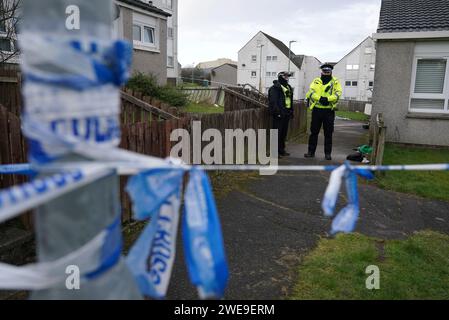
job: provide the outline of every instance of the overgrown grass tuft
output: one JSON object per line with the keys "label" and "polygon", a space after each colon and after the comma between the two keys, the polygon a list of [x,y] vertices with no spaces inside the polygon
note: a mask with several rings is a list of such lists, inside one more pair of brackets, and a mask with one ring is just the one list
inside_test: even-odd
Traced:
{"label": "overgrown grass tuft", "polygon": [[[359,234],[339,235],[333,240],[321,240],[317,248],[305,258],[298,271],[299,279],[291,299],[304,300],[332,300],[336,299],[347,300],[362,300],[449,299],[449,236],[429,231],[418,233],[406,240],[385,241],[371,238]],[[367,290],[366,281],[371,274],[366,274],[366,268],[373,265],[380,268],[380,290]]]}
{"label": "overgrown grass tuft", "polygon": [[[394,191],[414,194],[426,198],[449,201],[449,172],[445,172],[427,171],[423,172],[415,171],[407,172],[387,172],[382,175],[378,175],[376,182],[380,187]],[[434,164],[449,163],[449,149],[437,149],[417,147],[410,147],[391,144],[387,144],[385,148],[384,165],[407,164]]]}

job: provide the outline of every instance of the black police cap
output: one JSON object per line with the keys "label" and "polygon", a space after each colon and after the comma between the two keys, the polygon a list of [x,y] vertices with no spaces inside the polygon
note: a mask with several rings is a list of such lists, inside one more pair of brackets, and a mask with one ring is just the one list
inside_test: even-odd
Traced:
{"label": "black police cap", "polygon": [[328,63],[324,63],[326,64],[321,65],[320,69],[323,70],[334,70],[334,66]]}

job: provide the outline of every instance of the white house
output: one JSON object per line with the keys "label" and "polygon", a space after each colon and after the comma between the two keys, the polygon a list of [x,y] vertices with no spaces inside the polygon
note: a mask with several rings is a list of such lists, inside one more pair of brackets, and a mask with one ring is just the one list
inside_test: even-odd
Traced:
{"label": "white house", "polygon": [[316,57],[301,55],[297,55],[290,51],[288,46],[281,41],[265,33],[260,31],[238,52],[238,84],[241,85],[249,84],[267,94],[269,89],[273,85],[273,81],[277,79],[277,73],[284,71],[291,71],[292,75],[290,82],[295,91],[294,95],[295,99],[304,99],[310,83],[321,74],[319,68],[321,63]]}
{"label": "white house", "polygon": [[334,74],[341,82],[343,89],[343,99],[363,101],[372,101],[374,82],[376,54],[375,42],[370,36],[363,40],[363,41],[336,64],[334,68]]}

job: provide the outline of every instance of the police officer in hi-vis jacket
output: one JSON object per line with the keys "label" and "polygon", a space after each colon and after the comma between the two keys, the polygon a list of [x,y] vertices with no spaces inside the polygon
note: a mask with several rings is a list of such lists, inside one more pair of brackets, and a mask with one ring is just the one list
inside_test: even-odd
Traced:
{"label": "police officer in hi-vis jacket", "polygon": [[318,137],[322,127],[324,127],[325,143],[325,160],[332,160],[332,142],[334,129],[335,115],[335,110],[342,94],[342,87],[338,79],[332,75],[333,70],[333,66],[329,64],[325,64],[321,66],[321,77],[314,79],[306,96],[309,101],[312,112],[311,135],[310,135],[308,151],[305,155],[306,158],[314,158],[318,142]]}

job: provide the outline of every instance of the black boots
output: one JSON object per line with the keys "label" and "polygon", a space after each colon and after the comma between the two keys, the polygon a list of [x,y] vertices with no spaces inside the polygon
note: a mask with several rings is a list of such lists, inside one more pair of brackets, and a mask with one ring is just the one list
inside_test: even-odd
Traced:
{"label": "black boots", "polygon": [[[309,152],[309,153],[304,154],[304,157],[308,159],[311,158],[315,158],[315,154]],[[325,157],[325,158],[327,161],[331,161],[332,160],[332,156],[330,154],[326,154]]]}
{"label": "black boots", "polygon": [[310,153],[307,153],[303,156],[306,158],[315,158],[315,154],[313,154],[309,152]]}

